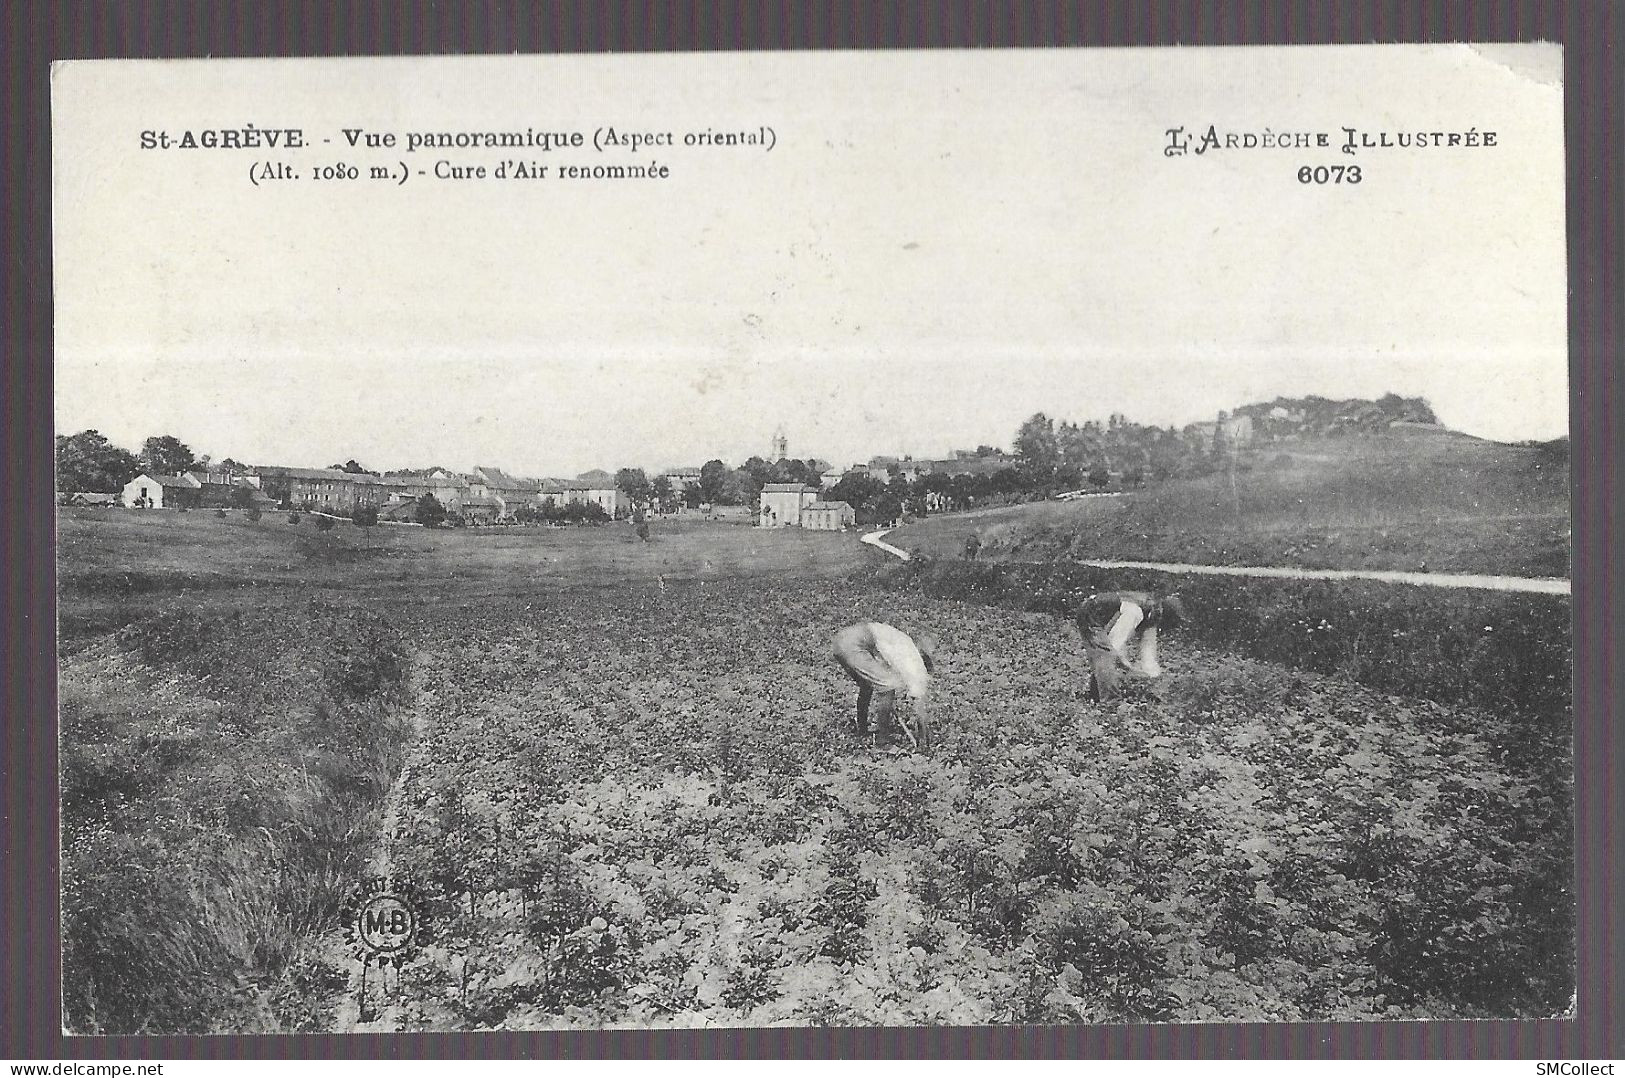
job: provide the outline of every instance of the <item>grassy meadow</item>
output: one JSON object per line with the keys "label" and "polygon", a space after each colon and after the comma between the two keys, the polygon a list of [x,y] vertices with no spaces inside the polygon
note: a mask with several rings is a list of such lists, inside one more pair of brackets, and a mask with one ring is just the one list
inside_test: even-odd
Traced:
{"label": "grassy meadow", "polygon": [[362,529],[344,520],[324,532],[309,513],[290,525],[288,513],[267,513],[255,522],[232,510],[223,519],[210,510],[179,513],[69,508],[58,512],[59,627],[65,644],[116,628],[170,606],[231,608],[296,600],[304,593],[356,598],[389,615],[413,604],[467,602],[498,595],[650,580],[671,582],[791,573],[818,575],[845,572],[872,560],[870,553],[839,535],[675,518],[652,522],[651,541],[642,543],[627,524],[565,528],[523,527],[432,529],[387,524]]}
{"label": "grassy meadow", "polygon": [[932,517],[896,529],[887,540],[907,550],[937,557],[960,558],[971,533],[981,538],[979,558],[1035,562],[1087,558],[1331,569],[1402,570],[1524,576],[1567,576],[1570,567],[1568,457],[1545,448],[1502,445],[1448,432],[1397,432],[1386,435],[1298,441],[1263,447],[1244,457],[1236,474],[1170,481],[1116,497],[1035,503]]}

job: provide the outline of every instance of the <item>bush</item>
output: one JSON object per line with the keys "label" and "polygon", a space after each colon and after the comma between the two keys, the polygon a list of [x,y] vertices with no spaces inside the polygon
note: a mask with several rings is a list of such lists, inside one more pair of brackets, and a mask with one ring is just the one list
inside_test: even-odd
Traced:
{"label": "bush", "polygon": [[334,521],[331,517],[325,516],[320,516],[316,518],[316,525],[319,531],[331,531],[334,527]]}
{"label": "bush", "polygon": [[245,516],[248,521],[252,522],[256,522],[261,519],[262,513],[258,507],[250,506],[245,511]]}
{"label": "bush", "polygon": [[297,512],[290,512],[288,515],[287,522],[291,525],[297,525],[300,520],[300,514]]}
{"label": "bush", "polygon": [[227,514],[224,508],[220,508],[216,510],[215,515],[218,519],[226,519]]}
{"label": "bush", "polygon": [[431,494],[424,494],[418,499],[414,509],[414,519],[418,524],[428,527],[437,527],[447,520],[447,512],[444,506]]}

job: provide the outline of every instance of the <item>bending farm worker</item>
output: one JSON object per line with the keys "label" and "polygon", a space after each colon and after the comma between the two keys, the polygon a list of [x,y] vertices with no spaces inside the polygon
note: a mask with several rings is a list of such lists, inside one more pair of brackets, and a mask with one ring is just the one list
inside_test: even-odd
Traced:
{"label": "bending farm worker", "polygon": [[[1076,627],[1082,637],[1091,669],[1090,695],[1094,701],[1103,701],[1115,694],[1125,669],[1142,677],[1155,678],[1162,675],[1158,652],[1158,630],[1177,626],[1185,618],[1183,604],[1175,593],[1162,598],[1146,591],[1115,591],[1094,595],[1085,600],[1076,617]],[[1131,661],[1128,648],[1137,639],[1139,646],[1138,663]]]}
{"label": "bending farm worker", "polygon": [[901,691],[914,701],[912,724],[899,719],[897,723],[916,749],[928,747],[928,733],[919,708],[928,692],[933,666],[934,638],[928,635],[916,639],[889,625],[877,622],[860,622],[841,630],[834,639],[834,655],[838,663],[858,685],[856,729],[860,737],[869,736],[871,705],[874,709],[878,736],[889,733],[895,714],[896,694]]}

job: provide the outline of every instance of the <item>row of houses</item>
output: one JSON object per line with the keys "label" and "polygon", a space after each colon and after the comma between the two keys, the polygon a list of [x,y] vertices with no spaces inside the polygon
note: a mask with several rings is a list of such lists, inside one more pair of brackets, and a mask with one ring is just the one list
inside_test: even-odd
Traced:
{"label": "row of houses", "polygon": [[[250,504],[262,509],[311,510],[346,516],[360,508],[375,508],[383,519],[411,520],[418,500],[430,495],[448,511],[474,524],[512,520],[523,508],[591,503],[613,519],[627,516],[633,508],[627,494],[618,488],[611,473],[599,470],[572,479],[516,477],[496,467],[480,466],[465,474],[441,468],[373,474],[364,472],[266,465],[233,472],[198,470],[179,475],[138,474],[118,495],[96,497],[96,504],[117,503],[136,508],[173,509],[216,508]],[[854,524],[855,513],[847,502],[824,499],[824,492],[854,470],[880,478],[900,473],[910,477],[930,471],[952,472],[993,464],[983,460],[923,461],[879,457],[849,469],[831,469],[820,476],[821,486],[796,483],[766,483],[756,506],[740,509],[759,526],[839,530]],[[662,473],[680,498],[686,500],[702,481],[699,467],[678,467]]]}
{"label": "row of houses", "polygon": [[374,508],[387,518],[398,516],[424,496],[431,496],[449,512],[477,524],[514,518],[521,508],[591,503],[612,518],[628,515],[631,501],[607,473],[597,472],[575,479],[529,479],[512,476],[495,467],[480,467],[467,474],[437,468],[419,472],[368,473],[280,466],[260,466],[237,473],[190,472],[177,476],[142,473],[125,486],[118,500],[133,508],[214,508],[248,503],[264,508],[316,510],[345,516],[361,508]]}

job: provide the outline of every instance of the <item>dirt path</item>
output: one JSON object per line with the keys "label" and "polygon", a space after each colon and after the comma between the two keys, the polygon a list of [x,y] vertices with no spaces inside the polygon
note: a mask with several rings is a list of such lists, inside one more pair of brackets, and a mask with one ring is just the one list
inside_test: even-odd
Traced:
{"label": "dirt path", "polygon": [[861,542],[877,548],[900,558],[905,561],[910,560],[912,556],[907,552],[897,547],[882,541],[882,537],[894,529],[882,529],[877,531],[866,534],[861,538]]}
{"label": "dirt path", "polygon": [[[420,655],[413,658],[409,687],[411,703],[410,718],[412,737],[406,748],[404,763],[389,792],[380,825],[379,842],[367,870],[371,875],[388,878],[393,872],[393,845],[407,781],[421,761],[423,740],[421,736],[428,726],[433,699],[418,681],[423,659]],[[336,935],[336,944],[343,955],[342,961],[349,971],[349,986],[335,1008],[332,1032],[394,1032],[395,1009],[384,993],[385,971],[375,968],[364,969],[363,964],[349,953],[342,932]],[[372,1010],[367,1020],[362,1019],[363,984],[366,1003]]]}
{"label": "dirt path", "polygon": [[1314,570],[1284,567],[1222,566],[1096,559],[1084,559],[1078,563],[1100,568],[1136,568],[1167,572],[1312,580],[1371,580],[1427,586],[1568,595],[1571,589],[1570,581],[1562,578],[1526,578],[1522,577],[1373,570]]}
{"label": "dirt path", "polygon": [[[1131,568],[1176,573],[1310,580],[1367,580],[1428,586],[1546,594],[1571,594],[1571,581],[1563,578],[1531,578],[1508,576],[1432,573],[1378,570],[1318,570],[1284,567],[1225,566],[1107,559],[1079,559],[1076,563],[1098,568]],[[892,529],[884,529],[862,536],[862,542],[910,561],[908,552],[880,540]]]}

